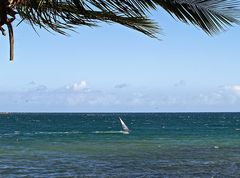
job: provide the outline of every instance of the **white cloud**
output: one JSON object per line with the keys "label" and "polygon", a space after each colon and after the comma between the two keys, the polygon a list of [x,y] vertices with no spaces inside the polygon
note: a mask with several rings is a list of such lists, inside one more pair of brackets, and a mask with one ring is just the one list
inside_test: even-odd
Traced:
{"label": "white cloud", "polygon": [[31,85],[36,85],[36,82],[34,81],[32,81],[27,84]]}
{"label": "white cloud", "polygon": [[182,87],[186,86],[186,82],[183,80],[182,80],[178,81],[178,82],[174,84],[174,87]]}
{"label": "white cloud", "polygon": [[71,90],[75,92],[78,92],[83,91],[87,89],[88,89],[87,82],[85,80],[81,80],[83,81],[77,82],[75,83],[70,86],[67,86],[66,88]]}
{"label": "white cloud", "polygon": [[73,111],[93,111],[97,112],[106,111],[147,111],[222,111],[240,111],[240,85],[223,86],[210,90],[206,90],[186,92],[177,92],[170,90],[166,91],[154,90],[149,90],[138,88],[119,91],[120,90],[99,90],[93,88],[89,89],[87,82],[83,80],[68,86],[56,89],[49,89],[43,85],[37,85],[27,90],[12,92],[0,92],[0,108],[3,110],[7,108],[14,109],[19,109],[19,111]]}
{"label": "white cloud", "polygon": [[26,89],[26,93],[32,94],[30,93],[34,94],[39,93],[37,94],[41,93],[49,91],[48,90],[47,86],[45,85],[38,85],[34,84],[33,86],[29,87]]}
{"label": "white cloud", "polygon": [[47,87],[44,85],[39,85],[35,87],[34,90],[38,92],[43,92],[47,91]]}
{"label": "white cloud", "polygon": [[124,83],[119,84],[115,85],[114,89],[115,88],[120,89],[128,87],[128,85]]}
{"label": "white cloud", "polygon": [[228,85],[230,86],[225,86],[226,89],[229,90],[233,93],[240,96],[240,85]]}

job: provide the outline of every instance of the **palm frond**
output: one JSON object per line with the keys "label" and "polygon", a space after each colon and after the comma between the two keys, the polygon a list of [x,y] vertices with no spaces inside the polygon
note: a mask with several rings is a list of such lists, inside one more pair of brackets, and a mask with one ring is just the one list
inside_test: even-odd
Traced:
{"label": "palm frond", "polygon": [[12,6],[15,6],[19,15],[26,20],[30,22],[30,24],[37,25],[44,28],[49,28],[60,33],[65,34],[64,29],[70,29],[77,25],[96,26],[98,21],[113,22],[121,24],[137,30],[154,38],[158,29],[157,25],[154,22],[147,18],[147,13],[152,9],[156,9],[158,5],[161,7],[174,17],[176,17],[186,23],[191,23],[199,27],[209,34],[213,34],[223,30],[228,26],[235,24],[239,24],[240,8],[240,0],[137,0],[69,0],[13,0]]}
{"label": "palm frond", "polygon": [[144,12],[148,7],[137,3],[137,6],[131,2],[125,1],[122,2],[118,1],[88,1],[72,0],[68,1],[54,0],[49,1],[41,0],[35,1],[26,1],[20,4],[15,4],[16,9],[21,18],[33,25],[39,25],[40,27],[48,29],[49,28],[53,30],[62,34],[66,34],[65,31],[67,29],[72,29],[76,26],[82,25],[89,26],[96,26],[99,22],[118,23],[125,26],[132,28],[141,32],[151,37],[155,37],[159,29],[156,23],[147,18]]}
{"label": "palm frond", "polygon": [[228,26],[235,24],[239,24],[240,10],[240,0],[154,0],[155,3],[159,5],[168,12],[168,13],[186,23],[191,23],[194,25],[198,26],[202,29],[207,33],[211,35],[224,30]]}
{"label": "palm frond", "polygon": [[225,30],[227,26],[231,26],[234,24],[239,24],[240,12],[240,0],[1,0],[0,7],[0,29],[4,35],[6,31],[3,29],[3,25],[7,25],[9,31],[10,43],[10,60],[13,60],[13,44],[14,40],[13,35],[13,31],[11,23],[15,18],[15,14],[18,14],[22,20],[31,24],[34,29],[38,26],[47,30],[51,30],[66,35],[66,30],[73,30],[77,26],[87,26],[92,27],[97,26],[99,22],[117,23],[141,32],[151,37],[155,38],[157,33],[159,32],[159,27],[154,21],[148,18],[148,15],[151,10],[157,10],[158,7],[162,7],[165,10],[172,16],[186,23],[190,23],[201,28],[208,34],[212,35],[220,31]]}

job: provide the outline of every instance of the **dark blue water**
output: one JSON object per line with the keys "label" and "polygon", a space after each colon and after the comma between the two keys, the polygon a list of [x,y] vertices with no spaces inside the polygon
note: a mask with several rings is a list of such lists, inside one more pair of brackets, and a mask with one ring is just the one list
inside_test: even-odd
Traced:
{"label": "dark blue water", "polygon": [[[9,114],[0,114],[0,173],[1,177],[167,177],[240,177],[240,113],[148,113],[136,114],[132,113],[128,114],[59,114],[23,114],[11,113]],[[132,131],[128,135],[120,133],[121,127],[118,118],[120,116]]]}

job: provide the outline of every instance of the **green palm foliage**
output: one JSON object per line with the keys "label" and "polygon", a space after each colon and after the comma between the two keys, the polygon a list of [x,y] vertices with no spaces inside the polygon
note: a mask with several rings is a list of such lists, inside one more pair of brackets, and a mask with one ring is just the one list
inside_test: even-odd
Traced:
{"label": "green palm foliage", "polygon": [[13,60],[13,46],[14,40],[13,35],[12,22],[15,18],[15,15],[18,15],[22,21],[28,22],[34,28],[38,26],[47,30],[54,31],[66,35],[66,30],[73,30],[77,26],[83,25],[92,27],[97,26],[99,22],[116,23],[123,25],[143,33],[154,38],[159,30],[158,25],[152,20],[147,17],[151,10],[157,10],[158,7],[161,7],[168,12],[171,16],[180,20],[186,23],[190,23],[201,28],[207,33],[211,35],[224,30],[228,26],[235,24],[239,24],[240,10],[240,0],[1,0],[0,9],[0,29],[4,35],[5,34],[4,25],[8,27],[10,43],[10,60]]}

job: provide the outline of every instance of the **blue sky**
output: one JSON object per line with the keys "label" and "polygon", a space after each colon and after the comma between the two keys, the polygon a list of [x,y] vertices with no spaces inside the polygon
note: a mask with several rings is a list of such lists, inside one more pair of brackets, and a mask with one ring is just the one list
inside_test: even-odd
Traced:
{"label": "blue sky", "polygon": [[32,112],[147,112],[228,111],[240,111],[240,69],[239,45],[240,37],[240,27],[229,28],[228,30],[213,37],[207,35],[199,29],[182,23],[173,19],[161,10],[151,15],[159,24],[162,30],[158,36],[161,40],[152,39],[142,34],[118,25],[101,24],[101,27],[95,28],[82,27],[77,29],[77,33],[71,33],[70,37],[49,33],[38,29],[39,36],[33,31],[30,25],[23,23],[15,29],[15,63],[9,63],[8,38],[0,37],[1,48],[0,53],[0,111]]}

